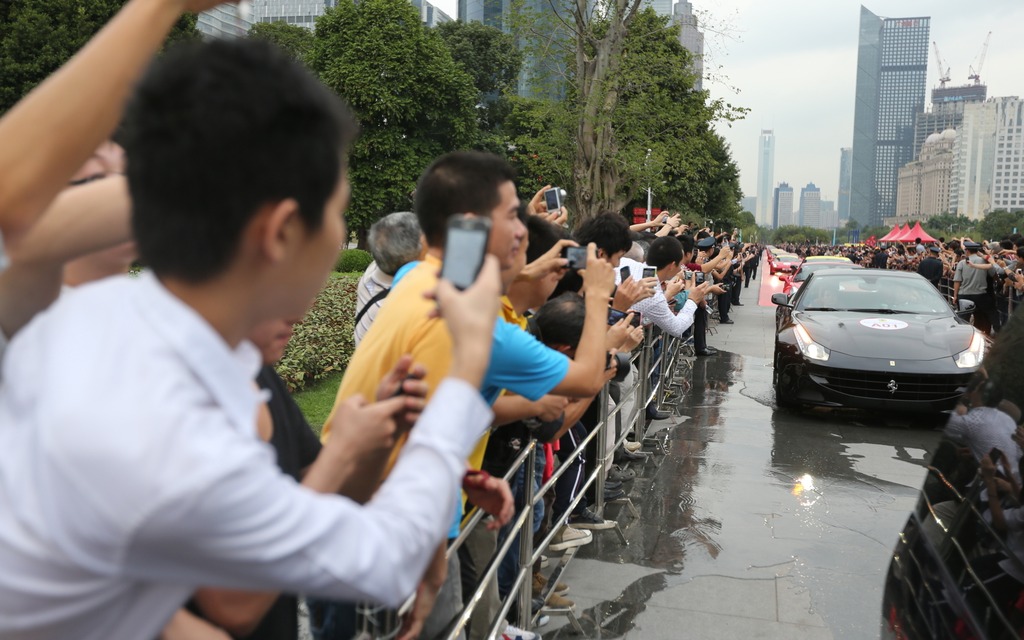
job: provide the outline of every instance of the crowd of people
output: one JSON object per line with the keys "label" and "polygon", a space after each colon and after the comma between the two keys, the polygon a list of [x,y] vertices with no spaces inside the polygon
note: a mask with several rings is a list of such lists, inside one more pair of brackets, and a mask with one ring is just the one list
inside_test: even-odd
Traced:
{"label": "crowd of people", "polygon": [[1024,297],[1024,235],[1015,233],[996,241],[977,242],[965,237],[950,239],[940,238],[934,242],[927,242],[917,239],[912,243],[892,243],[886,246],[846,245],[783,244],[779,247],[805,258],[809,256],[840,256],[866,268],[890,269],[917,272],[927,279],[955,305],[961,300],[969,300],[974,304],[973,315],[975,326],[990,335],[999,331]]}
{"label": "crowd of people", "polygon": [[[133,0],[75,57],[0,120],[0,229],[10,263],[0,274],[0,324],[3,352],[0,402],[0,636],[7,638],[296,638],[300,593],[308,598],[316,637],[349,639],[356,634],[358,602],[394,607],[415,596],[398,637],[442,638],[481,581],[523,500],[527,482],[538,488],[557,465],[562,472],[553,492],[535,509],[534,541],[555,530],[550,553],[588,544],[596,531],[615,526],[590,508],[597,496],[583,494],[584,478],[605,473],[603,501],[621,499],[635,474],[622,463],[645,459],[641,432],[624,439],[631,410],[651,421],[668,417],[653,404],[621,411],[614,452],[580,444],[599,423],[601,389],[622,404],[639,372],[623,357],[645,341],[645,327],[693,341],[697,356],[715,355],[705,338],[712,313],[725,324],[756,271],[761,249],[665,215],[632,228],[618,211],[597,215],[568,230],[566,209],[547,211],[543,189],[520,200],[515,174],[502,158],[482,152],[452,151],[423,169],[411,211],[385,216],[369,232],[374,262],[361,279],[354,317],[356,347],[321,435],[315,435],[273,368],[348,239],[344,216],[350,193],[346,154],[359,129],[346,105],[292,58],[268,43],[251,40],[195,42],[177,46],[149,63],[180,14],[216,6],[217,0]],[[473,284],[461,292],[441,277],[449,223],[456,214],[488,220],[486,259]],[[461,637],[484,638],[513,587],[520,560],[513,544]],[[549,584],[539,565],[534,573],[535,606],[573,607],[565,584]],[[535,478],[507,474],[530,439],[537,440]],[[488,516],[453,554],[447,552],[475,508]],[[504,622],[503,638],[529,640],[537,635]],[[585,251],[584,265],[565,258],[569,248]],[[137,278],[125,274],[133,261],[144,267]]]}

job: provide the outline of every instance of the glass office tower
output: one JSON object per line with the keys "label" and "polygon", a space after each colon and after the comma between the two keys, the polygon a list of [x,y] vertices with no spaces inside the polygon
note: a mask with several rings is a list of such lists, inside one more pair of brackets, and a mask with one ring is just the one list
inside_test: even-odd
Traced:
{"label": "glass office tower", "polygon": [[899,168],[913,160],[915,115],[924,109],[930,22],[929,17],[897,18],[881,18],[862,6],[861,10],[852,155],[850,217],[864,226],[879,226],[885,218],[895,216]]}

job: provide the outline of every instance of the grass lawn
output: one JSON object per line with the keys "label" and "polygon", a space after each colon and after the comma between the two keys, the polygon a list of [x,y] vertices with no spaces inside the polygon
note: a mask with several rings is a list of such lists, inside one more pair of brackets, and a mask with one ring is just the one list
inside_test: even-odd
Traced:
{"label": "grass lawn", "polygon": [[292,395],[311,426],[319,434],[333,406],[338,388],[342,377],[342,373],[336,372],[298,392]]}

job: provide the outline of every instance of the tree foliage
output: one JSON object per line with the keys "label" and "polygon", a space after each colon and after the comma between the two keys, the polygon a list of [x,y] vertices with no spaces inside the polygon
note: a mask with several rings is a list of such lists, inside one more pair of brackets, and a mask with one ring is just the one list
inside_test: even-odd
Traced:
{"label": "tree foliage", "polygon": [[[0,3],[0,102],[0,113],[5,112],[43,80],[64,64],[118,12],[127,0],[15,0]],[[181,18],[168,37],[168,43],[198,37],[195,15],[186,15]]]}
{"label": "tree foliage", "polygon": [[[724,148],[710,126],[717,121],[741,117],[744,112],[696,90],[691,54],[679,44],[679,29],[666,18],[632,0],[603,0],[595,7],[585,2],[568,2],[557,16],[548,11],[528,11],[518,28],[530,48],[527,65],[537,95],[558,96],[553,86],[560,81],[567,89],[562,103],[567,116],[563,121],[571,135],[571,182],[567,186],[580,219],[645,200],[648,186],[655,192],[655,203],[701,216],[708,212],[725,217],[738,213],[738,202],[713,203],[732,188],[712,187],[709,181],[729,173],[727,163],[717,153]],[[562,34],[562,45],[570,45],[559,54],[552,46],[559,38],[551,34]]]}
{"label": "tree foliage", "polygon": [[415,184],[423,169],[438,155],[470,145],[476,136],[475,91],[471,78],[454,60],[440,35],[422,25],[418,13],[407,0],[363,0],[359,3],[341,2],[318,20],[307,62],[325,84],[347,100],[360,121],[361,134],[353,148],[350,161],[352,198],[347,215],[351,229],[364,231],[383,214],[409,209]]}
{"label": "tree foliage", "polygon": [[304,60],[311,50],[313,42],[313,32],[301,26],[282,22],[260,22],[253,25],[247,35],[252,38],[265,40],[273,43],[286,51],[298,60]]}
{"label": "tree foliage", "polygon": [[1024,230],[1024,210],[1017,210],[1012,212],[1004,210],[995,210],[988,213],[982,220],[975,223],[978,238],[997,241],[1009,236],[1015,231],[1019,232]]}

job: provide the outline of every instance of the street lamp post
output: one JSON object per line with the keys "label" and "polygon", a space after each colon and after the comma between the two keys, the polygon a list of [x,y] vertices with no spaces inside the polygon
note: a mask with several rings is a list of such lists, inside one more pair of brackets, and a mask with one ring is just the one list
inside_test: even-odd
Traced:
{"label": "street lamp post", "polygon": [[[649,223],[652,217],[652,191],[650,183],[650,178],[648,175],[647,201],[646,214],[646,221]],[[648,148],[645,159],[645,170],[647,167],[652,150]]]}

